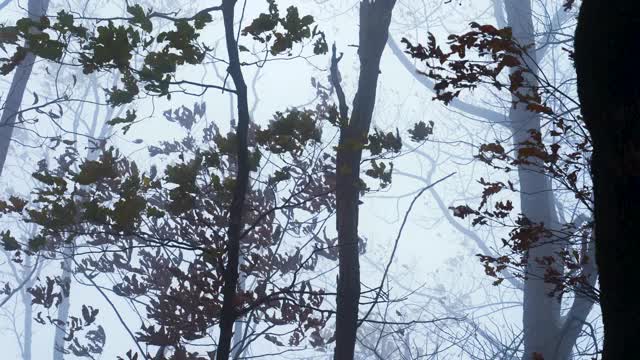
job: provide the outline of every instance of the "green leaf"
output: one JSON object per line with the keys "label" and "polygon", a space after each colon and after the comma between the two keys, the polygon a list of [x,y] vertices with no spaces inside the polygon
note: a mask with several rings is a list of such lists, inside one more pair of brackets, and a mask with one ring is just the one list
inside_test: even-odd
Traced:
{"label": "green leaf", "polygon": [[134,231],[141,218],[141,214],[145,209],[147,205],[145,199],[139,196],[135,196],[133,197],[119,200],[114,206],[114,210],[111,215],[115,222],[117,228],[126,232]]}
{"label": "green leaf", "polygon": [[13,251],[20,250],[21,247],[16,238],[12,236],[9,230],[8,230],[1,233],[1,238],[5,251]]}
{"label": "green leaf", "polygon": [[98,161],[89,160],[80,165],[80,172],[74,176],[74,181],[81,185],[89,185],[105,179],[113,179],[118,177],[118,171],[116,167],[115,159],[111,150],[104,153]]}
{"label": "green leaf", "polygon": [[270,122],[268,128],[264,130],[258,130],[256,133],[256,139],[257,143],[269,149],[272,153],[281,154],[289,152],[300,153],[310,141],[317,143],[321,143],[321,129],[318,127],[316,113],[309,110],[302,110],[292,109],[285,113],[278,112],[274,115],[274,119]]}
{"label": "green leaf", "polygon": [[6,26],[0,25],[0,45],[3,44],[16,44],[18,41],[18,31],[16,27],[10,26]]}
{"label": "green leaf", "polygon": [[278,17],[271,14],[267,14],[261,13],[257,18],[253,20],[251,24],[243,29],[242,32],[243,35],[251,34],[255,39],[259,39],[259,36],[264,33],[271,31],[275,29],[278,23]]}
{"label": "green leaf", "polygon": [[42,249],[46,246],[47,242],[45,237],[41,235],[39,235],[29,240],[28,246],[31,251],[36,252]]}
{"label": "green leaf", "polygon": [[375,160],[371,160],[371,164],[372,168],[367,170],[366,170],[365,174],[372,178],[380,180],[380,185],[383,189],[387,187],[391,182],[392,178],[393,167],[393,163],[391,163],[388,169],[384,162],[377,163]]}
{"label": "green leaf", "polygon": [[153,30],[153,25],[152,23],[145,13],[143,8],[139,4],[135,4],[137,5],[127,7],[127,12],[133,16],[133,17],[129,22],[136,25],[140,26],[141,29],[149,33]]}
{"label": "green leaf", "polygon": [[210,13],[205,11],[202,11],[195,15],[194,20],[194,27],[199,30],[203,29],[206,25],[207,24],[213,21],[213,19]]}
{"label": "green leaf", "polygon": [[368,143],[367,147],[372,155],[378,155],[385,151],[389,151],[395,153],[399,153],[402,148],[402,142],[398,131],[397,129],[395,134],[391,132],[385,133],[382,132],[377,129],[375,129],[373,134],[368,136]]}
{"label": "green leaf", "polygon": [[414,128],[408,131],[411,137],[411,140],[415,142],[421,142],[427,140],[428,137],[433,134],[433,129],[434,123],[430,120],[428,126],[425,122],[421,121],[414,125]]}

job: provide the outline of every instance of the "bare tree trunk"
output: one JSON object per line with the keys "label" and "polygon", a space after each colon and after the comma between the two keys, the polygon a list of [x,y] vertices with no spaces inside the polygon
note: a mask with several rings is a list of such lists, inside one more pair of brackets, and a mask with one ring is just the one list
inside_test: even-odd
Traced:
{"label": "bare tree trunk", "polygon": [[[535,263],[535,259],[545,256],[553,256],[565,244],[553,243],[553,239],[545,239],[528,253],[529,262],[527,272],[528,278],[523,287],[524,308],[523,313],[523,333],[525,348],[525,359],[530,359],[535,351],[547,360],[552,359],[570,359],[572,349],[594,304],[594,297],[583,289],[577,289],[572,306],[565,316],[561,316],[560,302],[546,295],[551,291],[552,287],[544,283],[544,268]],[[521,194],[521,212],[533,222],[544,223],[547,228],[556,229],[560,228],[551,183],[539,170],[540,163],[539,159],[529,158],[530,164],[519,166],[518,171]],[[502,121],[503,116],[497,112],[467,103],[455,98],[448,106],[458,109],[472,116],[486,119],[490,124],[506,125],[512,133],[515,149],[522,148],[522,143],[532,140],[529,130],[539,132],[541,128],[541,118],[536,114],[528,111],[521,105],[510,110],[508,122]],[[492,0],[498,26],[503,27],[508,26],[512,28],[514,39],[521,45],[535,45],[535,34],[530,0]],[[537,85],[538,68],[537,61],[545,56],[551,46],[546,46],[540,49],[532,46],[525,58],[525,66],[531,73],[526,75],[522,91],[532,91]],[[431,80],[415,71],[415,67],[393,40],[389,38],[388,45],[403,66],[424,86],[432,92],[434,84]],[[595,285],[597,274],[594,263],[590,262],[584,265],[582,270],[590,285]],[[561,7],[553,17],[553,24],[561,24],[568,15]],[[590,253],[594,250],[589,245],[586,250]],[[547,42],[556,35],[547,35]]]}
{"label": "bare tree trunk", "polygon": [[[339,244],[339,271],[337,288],[336,343],[334,360],[352,360],[354,356],[359,312],[360,282],[358,219],[360,186],[360,165],[362,150],[368,135],[375,103],[378,77],[380,72],[380,61],[388,36],[388,31],[395,0],[379,0],[375,1],[365,0],[360,3],[359,60],[360,66],[358,89],[353,101],[353,110],[347,124],[342,124],[337,154],[336,183],[338,246]],[[346,106],[343,93],[340,106],[342,120],[347,121]]]}
{"label": "bare tree trunk", "polygon": [[[21,63],[17,67],[4,105],[4,109],[0,118],[0,175],[1,175],[6,161],[13,133],[18,112],[19,112],[28,81],[32,72],[36,57],[33,53],[29,52]],[[45,15],[49,5],[49,0],[29,0],[28,5],[29,16],[32,20],[37,21],[44,15]]]}
{"label": "bare tree trunk", "polygon": [[[561,318],[561,301],[555,296],[550,296],[555,285],[545,281],[545,273],[548,266],[552,266],[557,273],[564,273],[558,254],[566,244],[553,235],[549,237],[539,237],[527,254],[526,279],[524,283],[523,308],[524,360],[543,358],[547,360],[562,360],[569,359],[576,340],[593,305],[593,298],[577,292],[572,307],[566,316]],[[556,231],[560,228],[551,181],[542,170],[542,159],[535,157],[525,158],[526,163],[518,166],[518,174],[520,182],[521,213],[533,223],[543,224],[547,230]],[[536,43],[531,5],[531,0],[514,0],[505,2],[508,26],[512,28],[514,40],[522,46],[531,46],[522,59],[528,73],[523,74],[524,80],[520,92],[531,97],[538,86],[538,72]],[[518,99],[515,95],[513,99],[516,105],[511,108],[509,115],[512,129],[515,150],[522,148],[524,143],[537,143],[531,132],[541,133],[541,119],[539,114],[526,110],[524,103],[517,104]],[[591,265],[586,264],[584,271],[590,275],[589,281],[595,282],[595,272],[587,268]],[[538,260],[553,258],[557,260],[550,265],[541,265]]]}
{"label": "bare tree trunk", "polygon": [[[524,283],[523,306],[524,360],[534,359],[536,354],[550,360],[559,326],[560,314],[560,302],[556,297],[548,296],[553,290],[553,285],[544,282],[546,266],[540,264],[536,261],[545,257],[555,258],[559,249],[553,238],[539,237],[527,253],[526,279]],[[558,224],[550,180],[542,171],[542,159],[535,157],[524,158],[525,163],[518,166],[518,174],[520,182],[520,191],[521,213],[532,223],[544,225],[546,229],[555,230]],[[535,39],[531,7],[531,0],[506,1],[507,24],[512,28],[514,38],[522,47],[533,45],[526,55],[522,56],[523,66],[528,72],[523,74],[524,82],[518,91],[525,95],[533,95],[538,85],[537,76],[537,60],[535,56]],[[514,95],[512,100],[516,103],[511,109],[509,115],[512,128],[514,146],[517,152],[528,144],[536,144],[533,133],[541,134],[540,114],[526,110],[526,104],[519,102],[518,97]],[[517,67],[512,71],[519,71]]]}
{"label": "bare tree trunk", "polygon": [[640,30],[638,19],[640,12],[640,3],[636,1],[614,0],[583,0],[575,36],[575,63],[578,80],[578,91],[584,120],[592,137],[593,151],[591,166],[594,187],[596,259],[600,275],[600,299],[604,328],[604,345],[602,359],[609,360],[633,358],[637,351],[637,342],[640,337],[640,308],[637,303],[636,284],[640,276],[637,257],[640,252],[640,243],[638,234],[640,194],[640,73],[637,69],[638,56],[640,56]]}
{"label": "bare tree trunk", "polygon": [[[54,338],[53,360],[64,360],[64,348],[66,332],[66,326],[60,324],[66,324],[69,314],[70,307],[69,292],[63,297],[62,301],[58,307],[57,317],[57,321]],[[70,292],[71,278],[71,271],[73,251],[73,244],[65,245],[63,250],[62,277],[63,283],[69,286],[69,290]]]}
{"label": "bare tree trunk", "polygon": [[[62,299],[57,311],[57,322],[54,338],[53,360],[62,360],[64,357],[64,350],[66,331],[66,325],[58,325],[67,323],[70,309],[71,280],[73,256],[74,248],[76,243],[74,241],[64,246],[63,251],[62,276],[63,282],[68,285],[68,293]],[[109,107],[105,115],[101,128],[96,135],[99,113],[99,105],[96,105],[93,115],[93,120],[88,135],[96,139],[106,139],[111,128],[107,123],[114,116],[115,108]],[[100,154],[100,149],[95,146],[97,144],[90,144],[86,160],[92,161],[96,160]],[[80,114],[76,114],[74,125],[74,135],[79,133]],[[93,78],[94,84],[92,84],[94,90],[98,88],[97,79]],[[96,101],[98,96],[96,92]],[[77,142],[77,134],[75,139]]]}
{"label": "bare tree trunk", "polygon": [[238,124],[236,132],[237,146],[237,173],[232,203],[229,214],[229,226],[227,234],[227,262],[223,274],[224,280],[222,313],[220,321],[220,332],[216,356],[216,360],[229,360],[234,324],[237,317],[234,301],[237,293],[239,274],[240,239],[243,226],[243,216],[245,199],[249,183],[248,134],[248,128],[250,120],[247,90],[247,86],[242,72],[237,41],[235,37],[234,22],[236,0],[223,0],[222,5],[226,44],[229,60],[228,71],[234,83],[237,97]]}
{"label": "bare tree trunk", "polygon": [[24,312],[23,346],[23,360],[31,360],[32,356],[32,336],[33,332],[32,328],[33,320],[32,322],[33,317],[32,296],[27,290],[32,287],[33,283],[32,274],[32,266],[38,266],[38,263],[34,264],[31,256],[27,256],[25,262],[25,268],[22,274],[25,279],[28,279],[25,286],[22,290],[22,295],[23,305],[25,309]]}

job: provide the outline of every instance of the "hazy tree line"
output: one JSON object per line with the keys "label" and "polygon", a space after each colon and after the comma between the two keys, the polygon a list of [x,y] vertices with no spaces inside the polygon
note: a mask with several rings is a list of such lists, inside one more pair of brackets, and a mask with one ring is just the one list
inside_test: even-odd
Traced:
{"label": "hazy tree line", "polygon": [[[3,337],[26,360],[38,357],[46,343],[54,359],[115,357],[119,359],[250,359],[257,358],[412,359],[435,358],[496,359],[614,359],[631,357],[640,322],[633,290],[637,244],[634,233],[639,193],[638,76],[635,71],[639,5],[625,0],[486,0],[475,9],[464,1],[363,0],[354,2],[221,0],[217,2],[0,0],[0,71],[2,78],[0,133],[0,175],[5,190],[0,200],[1,242],[4,258],[0,283]],[[400,244],[410,237],[435,238],[435,231],[408,231],[417,216],[435,217],[474,254],[450,259],[451,266],[436,274],[397,271]],[[387,86],[400,71],[417,86],[417,113],[433,111],[418,118],[401,111],[387,125],[380,119],[393,99]],[[380,225],[369,222],[367,203],[397,208],[390,241],[381,253],[369,247]],[[308,103],[293,103],[296,82],[304,83],[312,96]],[[354,20],[351,29],[330,30],[345,13]],[[280,79],[269,86],[278,96],[261,91],[264,77]],[[291,75],[287,69],[305,69],[304,80]],[[353,44],[339,33],[356,33]]]}

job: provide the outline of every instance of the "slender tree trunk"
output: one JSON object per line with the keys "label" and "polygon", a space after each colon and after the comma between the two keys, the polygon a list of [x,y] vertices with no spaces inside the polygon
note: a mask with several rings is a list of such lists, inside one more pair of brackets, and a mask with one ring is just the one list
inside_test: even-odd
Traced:
{"label": "slender tree trunk", "polygon": [[[546,266],[539,264],[537,260],[546,257],[555,258],[559,248],[552,238],[539,237],[527,253],[526,279],[524,283],[523,306],[524,360],[534,359],[534,354],[542,355],[545,359],[549,359],[553,351],[555,338],[559,328],[560,312],[560,301],[555,297],[549,296],[554,286],[544,281]],[[535,157],[527,157],[525,163],[518,166],[518,174],[520,182],[520,191],[521,213],[533,223],[544,224],[545,228],[553,230],[557,228],[557,219],[553,194],[549,179],[542,171],[542,159]],[[514,40],[522,46],[532,46],[526,55],[521,58],[524,67],[528,72],[523,74],[524,82],[518,91],[524,95],[533,95],[538,85],[537,76],[537,60],[535,56],[535,38],[530,0],[515,0],[506,2],[506,9],[508,26],[512,28]],[[540,114],[526,110],[526,104],[518,103],[518,97],[514,95],[512,100],[516,103],[511,109],[509,115],[512,129],[514,146],[517,152],[527,143],[537,143],[532,133],[541,134]],[[513,68],[514,73],[519,68]]]}
{"label": "slender tree trunk", "polygon": [[600,299],[604,328],[604,339],[603,360],[625,359],[637,356],[637,342],[640,337],[640,310],[635,285],[640,276],[637,257],[640,252],[638,226],[640,219],[638,208],[640,201],[640,73],[637,68],[640,54],[640,3],[636,1],[614,0],[583,0],[581,7],[575,38],[575,62],[578,79],[578,89],[583,117],[593,140],[593,155],[591,165],[594,187],[595,216],[596,260],[600,275]]}
{"label": "slender tree trunk", "polygon": [[[26,88],[35,63],[36,57],[33,53],[29,52],[24,59],[17,67],[9,90],[0,121],[0,175],[1,175],[5,165],[16,121],[17,115],[20,109]],[[32,307],[30,301],[30,295],[25,295],[24,346],[23,356],[25,360],[31,360],[32,324]],[[28,15],[32,20],[37,21],[46,14],[49,6],[49,0],[29,0],[28,5]],[[62,354],[58,356],[54,344],[54,360],[62,359]],[[58,333],[61,329],[57,328],[54,343],[58,343]]]}
{"label": "slender tree trunk", "polygon": [[240,238],[243,227],[243,216],[245,199],[249,182],[248,135],[248,128],[250,119],[248,102],[247,87],[241,68],[237,41],[235,37],[234,22],[236,0],[222,0],[226,44],[229,60],[228,71],[234,83],[237,97],[238,124],[236,132],[237,146],[237,172],[233,198],[229,214],[229,226],[227,234],[227,261],[223,274],[224,280],[222,313],[220,321],[220,332],[216,356],[216,360],[225,360],[229,359],[233,334],[233,326],[237,316],[234,302],[237,292],[239,273]]}
{"label": "slender tree trunk", "polygon": [[[553,244],[552,239],[545,239],[528,253],[529,264],[526,270],[528,277],[523,286],[523,343],[525,347],[524,359],[532,359],[534,352],[548,360],[553,359],[563,360],[571,358],[571,352],[593,306],[594,298],[588,289],[576,289],[572,306],[565,316],[561,316],[560,302],[548,296],[554,287],[544,283],[544,268],[535,261],[536,258],[550,256],[554,257],[564,244],[560,243]],[[537,223],[544,223],[548,229],[560,229],[551,183],[544,175],[540,174],[540,159],[530,158],[529,163],[518,167],[521,195],[521,212],[529,219]],[[471,115],[486,119],[492,124],[507,125],[512,133],[515,149],[522,148],[523,143],[532,141],[530,130],[539,132],[541,128],[541,118],[536,114],[528,111],[521,105],[510,109],[508,122],[502,121],[503,116],[491,110],[463,102],[456,98],[448,105]],[[530,0],[493,0],[497,24],[501,27],[512,27],[514,39],[522,45],[536,45],[533,21],[533,16]],[[545,56],[550,46],[539,49],[532,46],[525,58],[525,66],[531,73],[525,76],[522,92],[532,91],[538,84],[537,78],[538,70],[537,61]],[[433,91],[433,81],[415,72],[414,66],[390,38],[388,45],[405,68],[412,73],[421,84]],[[597,273],[594,262],[587,262],[582,270],[588,281],[588,285],[595,285]],[[559,9],[553,17],[553,24],[559,25],[568,16],[566,11]],[[594,250],[590,244],[586,250],[590,253]],[[553,39],[553,35],[547,35],[545,40]],[[564,270],[558,266],[557,271]]]}
{"label": "slender tree trunk", "polygon": [[[238,317],[235,322],[235,327],[232,342],[232,348],[231,359],[235,360],[240,358],[243,352],[244,348],[243,319]],[[238,291],[245,291],[246,282],[246,278],[244,276],[240,275],[238,286]],[[245,262],[244,261],[244,257],[240,256],[239,266],[243,266]]]}
{"label": "slender tree trunk", "polygon": [[[62,273],[61,277],[64,283],[69,285],[67,296],[63,297],[57,311],[57,324],[66,324],[68,320],[70,309],[70,304],[72,265],[74,253],[75,241],[73,241],[69,244],[66,244],[63,249],[63,253]],[[109,107],[105,115],[100,131],[96,134],[99,114],[99,108],[96,104],[93,115],[93,121],[88,135],[97,139],[106,139],[111,128],[107,123],[114,116],[115,108]],[[63,350],[65,345],[66,325],[56,325],[54,336],[53,360],[62,360],[65,356]],[[92,161],[96,160],[100,154],[100,150],[90,145],[86,160]],[[74,133],[79,133],[80,114],[75,116],[74,123]],[[98,88],[98,84],[93,84],[94,89]],[[95,77],[92,81],[96,82]],[[77,135],[75,139],[77,142]]]}
{"label": "slender tree trunk", "polygon": [[[388,36],[388,31],[395,0],[379,0],[375,1],[365,0],[360,3],[359,60],[360,58],[360,68],[358,90],[353,102],[353,111],[347,124],[342,124],[337,155],[336,184],[338,242],[339,246],[339,271],[337,289],[336,344],[334,360],[352,360],[354,356],[359,311],[360,283],[358,220],[358,212],[360,188],[360,164],[363,146],[366,142],[372,118],[376,96],[377,81],[380,71],[380,61]],[[342,109],[346,109],[346,104],[340,104]]]}
{"label": "slender tree trunk", "polygon": [[[21,63],[17,67],[8,93],[6,99],[0,120],[0,175],[1,175],[5,165],[13,133],[18,112],[19,112],[28,81],[31,75],[36,57],[33,53],[29,52]],[[45,14],[49,5],[49,0],[29,0],[28,5],[29,16],[32,20],[37,21]]]}
{"label": "slender tree trunk", "polygon": [[[552,266],[554,271],[561,274],[565,271],[557,254],[567,245],[553,235],[549,237],[540,237],[527,254],[526,278],[523,291],[523,328],[524,360],[543,358],[547,360],[568,360],[576,340],[593,305],[593,298],[577,291],[573,303],[566,316],[561,317],[561,301],[555,296],[550,296],[555,286],[545,281],[545,273],[548,266]],[[556,231],[560,228],[551,181],[542,170],[542,159],[529,156],[526,163],[518,166],[518,174],[520,182],[521,213],[534,223],[543,224],[547,230]],[[524,81],[520,92],[529,96],[534,95],[538,84],[538,62],[531,0],[513,0],[505,2],[508,26],[512,28],[514,39],[522,46],[530,46],[529,50],[522,60],[528,72],[523,75]],[[541,134],[541,118],[539,114],[527,110],[524,104],[517,104],[511,108],[509,115],[515,150],[521,149],[525,143],[536,143],[531,132]],[[584,264],[584,272],[590,283],[595,283],[596,274],[592,263]],[[557,259],[550,265],[542,265],[537,261],[546,258]],[[512,99],[517,102],[517,96]]]}
{"label": "slender tree trunk", "polygon": [[[53,360],[64,360],[64,350],[66,331],[66,326],[61,324],[66,324],[69,316],[70,304],[69,295],[70,297],[70,292],[69,292],[63,297],[62,301],[58,307],[57,318],[57,323],[55,331],[54,339]],[[63,269],[62,277],[63,283],[69,286],[69,291],[70,291],[71,282],[71,271],[73,251],[73,244],[64,246],[63,253],[62,271]]]}
{"label": "slender tree trunk", "polygon": [[21,291],[22,293],[23,305],[25,309],[24,312],[23,346],[23,360],[31,360],[32,356],[32,336],[33,332],[32,328],[33,320],[32,296],[27,290],[33,286],[33,279],[31,278],[32,266],[38,266],[38,264],[33,264],[32,257],[27,255],[25,263],[25,268],[22,274],[25,279],[29,278],[25,286]]}

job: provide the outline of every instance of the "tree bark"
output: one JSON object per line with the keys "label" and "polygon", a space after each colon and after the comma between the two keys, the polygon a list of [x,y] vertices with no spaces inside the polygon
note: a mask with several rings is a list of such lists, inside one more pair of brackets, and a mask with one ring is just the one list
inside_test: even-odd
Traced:
{"label": "tree bark", "polygon": [[[4,105],[4,109],[0,118],[0,174],[1,176],[5,165],[14,129],[17,116],[19,112],[28,81],[32,72],[36,57],[33,53],[29,52],[21,63],[17,67]],[[45,15],[49,5],[49,0],[29,0],[28,5],[28,15],[32,20],[37,21],[44,15]]]}
{"label": "tree bark", "polygon": [[[348,123],[342,125],[337,153],[336,184],[336,210],[339,253],[339,271],[337,288],[336,343],[334,360],[352,360],[354,356],[359,312],[360,282],[358,219],[358,210],[361,187],[360,182],[360,164],[363,146],[365,145],[371,122],[376,98],[377,82],[380,71],[380,61],[388,36],[388,31],[395,0],[365,0],[360,3],[359,57],[360,65],[358,88],[353,101],[353,109]],[[344,111],[346,104],[340,104],[343,120],[347,121]]]}
{"label": "tree bark", "polygon": [[[546,266],[552,266],[557,273],[564,273],[558,254],[566,244],[552,235],[551,237],[540,237],[527,254],[526,279],[524,283],[523,304],[523,328],[524,360],[543,358],[547,360],[562,360],[569,359],[573,348],[587,317],[593,306],[593,298],[577,291],[572,305],[566,316],[561,317],[561,303],[557,297],[548,295],[553,291],[554,285],[545,281]],[[526,163],[518,166],[518,174],[520,182],[521,213],[534,223],[543,224],[547,230],[556,231],[560,228],[551,181],[542,170],[542,160],[531,156]],[[528,53],[522,58],[525,68],[529,71],[524,76],[522,91],[528,91],[531,96],[538,86],[538,61],[535,35],[531,5],[531,0],[505,1],[508,26],[512,28],[514,40],[522,46],[530,46]],[[526,110],[524,103],[511,108],[509,115],[515,150],[522,148],[523,144],[529,142],[536,142],[532,137],[531,131],[539,134],[541,130],[541,118],[539,114]],[[595,284],[596,275],[592,263],[584,264],[583,271],[589,282]],[[545,258],[557,259],[553,264],[543,266],[536,261]],[[512,99],[517,102],[517,96]]]}
{"label": "tree bark", "polygon": [[[557,258],[558,244],[550,238],[539,237],[527,252],[526,278],[524,282],[523,311],[524,360],[534,359],[535,353],[549,360],[555,347],[556,335],[559,329],[560,311],[560,301],[555,297],[549,296],[554,286],[544,281],[546,267],[536,261],[545,257]],[[531,223],[542,224],[548,229],[553,230],[558,225],[553,194],[549,178],[542,171],[542,159],[535,157],[521,158],[526,162],[517,166],[520,185],[520,194],[521,212]],[[537,60],[535,56],[535,38],[531,7],[531,0],[516,0],[505,2],[508,26],[512,28],[513,38],[522,47],[531,46],[530,51],[521,60],[526,71],[523,75],[524,79],[522,86],[518,91],[523,95],[532,96],[538,87],[537,74]],[[514,95],[512,99],[514,103],[509,113],[515,151],[525,148],[527,143],[537,143],[532,132],[541,134],[541,123],[539,114],[526,110],[526,104],[519,101],[518,97]],[[512,72],[520,70],[517,66]]]}
{"label": "tree bark", "polygon": [[241,234],[243,227],[243,216],[245,199],[249,182],[248,129],[250,119],[248,102],[247,87],[242,71],[239,56],[239,51],[234,29],[234,20],[236,0],[223,0],[222,5],[226,44],[229,60],[228,71],[234,83],[237,97],[238,124],[236,132],[237,146],[237,171],[232,203],[229,213],[229,227],[227,233],[227,261],[224,271],[223,305],[220,323],[220,332],[216,356],[216,360],[228,360],[230,355],[234,323],[237,317],[234,301],[236,296],[239,276],[239,262]]}
{"label": "tree bark", "polygon": [[22,274],[24,278],[29,278],[25,286],[21,291],[22,291],[23,306],[25,307],[23,337],[23,360],[32,360],[32,339],[33,331],[32,327],[33,323],[33,314],[32,295],[26,290],[32,287],[33,283],[31,276],[32,267],[40,265],[36,262],[34,265],[31,256],[26,256],[25,269]]}
{"label": "tree bark", "polygon": [[58,323],[56,326],[54,337],[53,360],[64,360],[64,348],[66,333],[66,325],[57,325],[60,324],[66,324],[69,316],[70,308],[70,301],[71,273],[72,261],[74,244],[64,245],[63,253],[62,272],[62,281],[69,286],[69,293],[65,296],[63,298],[57,310],[57,317]]}
{"label": "tree bark", "polygon": [[640,311],[634,285],[640,275],[637,259],[640,249],[640,244],[637,226],[640,222],[640,212],[637,207],[640,202],[640,73],[637,69],[637,62],[640,55],[640,18],[640,4],[636,1],[614,0],[583,0],[575,36],[575,63],[578,80],[578,91],[583,117],[592,138],[593,150],[591,165],[594,188],[595,216],[596,259],[600,275],[600,299],[604,328],[604,345],[602,359],[607,360],[630,358],[636,353],[637,340],[640,336]]}

